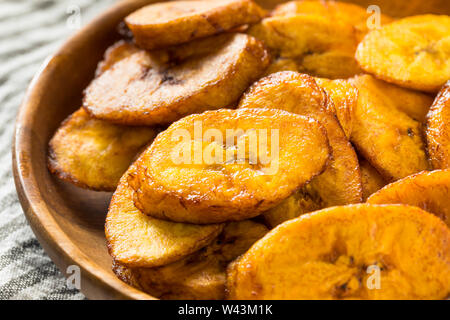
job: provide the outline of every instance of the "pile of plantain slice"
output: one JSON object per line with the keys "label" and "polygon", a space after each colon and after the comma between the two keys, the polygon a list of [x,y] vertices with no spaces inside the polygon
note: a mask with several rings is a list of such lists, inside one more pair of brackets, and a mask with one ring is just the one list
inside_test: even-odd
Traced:
{"label": "pile of plantain slice", "polygon": [[[128,15],[124,20],[132,35],[111,45],[98,65],[96,75],[85,90],[81,108],[65,119],[49,142],[48,169],[59,178],[85,189],[114,192],[106,218],[105,233],[114,273],[126,283],[161,299],[447,299],[450,293],[450,16],[429,14],[398,19],[382,14],[370,23],[373,14],[358,5],[331,1],[289,1],[267,11],[251,0],[196,0],[164,2],[148,5]],[[255,140],[259,142],[257,150],[247,150]]]}

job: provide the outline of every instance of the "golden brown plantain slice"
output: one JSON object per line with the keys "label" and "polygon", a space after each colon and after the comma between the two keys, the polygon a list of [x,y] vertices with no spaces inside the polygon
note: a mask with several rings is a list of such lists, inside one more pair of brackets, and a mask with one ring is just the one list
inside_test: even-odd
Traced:
{"label": "golden brown plantain slice", "polygon": [[[385,104],[405,113],[411,118],[425,124],[427,114],[430,108],[433,98],[426,94],[419,92],[398,87],[382,81],[372,81],[373,89],[374,92],[379,92],[378,97],[383,100]],[[346,133],[347,137],[351,137],[352,122],[357,105],[358,91],[351,81],[340,79],[333,80],[322,78],[315,78],[318,85],[321,86],[332,99],[336,109],[336,113],[341,125]]]}
{"label": "golden brown plantain slice", "polygon": [[[272,74],[253,84],[243,96],[239,103],[239,108],[277,108],[301,115],[314,118],[324,125],[329,139],[333,157],[328,168],[319,176],[310,181],[310,189],[318,195],[311,197],[317,200],[317,207],[321,208],[329,206],[362,202],[362,195],[361,178],[357,156],[334,114],[334,106],[323,90],[317,85],[313,78],[307,75],[289,71]],[[306,208],[299,208],[298,215]],[[293,201],[300,204],[304,201]],[[265,217],[273,213],[265,213]],[[275,208],[271,210],[280,211]]]}
{"label": "golden brown plantain slice", "polygon": [[[271,14],[273,16],[282,16],[300,14],[314,14],[319,16],[326,17],[331,21],[339,21],[353,26],[359,40],[368,32],[370,31],[368,21],[373,13],[367,11],[366,8],[355,4],[331,1],[290,1],[276,7]],[[380,23],[383,24],[391,22],[392,18],[381,13],[380,18]]]}
{"label": "golden brown plantain slice", "polygon": [[[427,13],[442,14],[448,14],[450,11],[450,2],[447,0],[429,0],[425,1],[421,0],[411,0],[407,1],[401,0],[340,0],[340,2],[330,1],[324,1],[318,0],[322,2],[335,3],[345,2],[348,3],[354,3],[364,8],[368,8],[373,5],[377,5],[382,13],[395,17],[402,17]],[[277,5],[286,1],[284,0],[255,0],[255,2],[264,8],[268,9],[272,9]]]}
{"label": "golden brown plantain slice", "polygon": [[152,4],[146,6],[132,13],[125,18],[126,23],[133,33],[136,43],[141,47],[145,49],[150,50],[188,42],[192,40],[212,35],[236,28],[243,25],[257,22],[265,15],[265,11],[252,1],[248,0],[216,0],[212,1],[177,1]]}
{"label": "golden brown plantain slice", "polygon": [[316,83],[323,89],[332,100],[334,105],[334,112],[347,138],[350,138],[353,124],[353,115],[355,108],[356,110],[357,102],[358,92],[355,86],[348,81],[340,79],[333,80],[322,78],[315,78]]}
{"label": "golden brown plantain slice", "polygon": [[386,185],[386,183],[384,179],[372,165],[365,159],[360,157],[359,162],[361,173],[362,182],[363,198],[364,202],[371,195]]}
{"label": "golden brown plantain slice", "polygon": [[[316,76],[331,78],[346,78],[362,72],[353,56],[358,42],[351,26],[339,22],[335,24],[330,22],[327,18],[316,15],[306,14],[301,15],[283,16],[275,16],[263,19],[260,23],[251,27],[248,32],[255,37],[263,41],[270,49],[273,56],[291,60],[289,65],[297,67],[291,71],[297,71],[307,73]],[[272,65],[271,69],[275,72],[281,70]],[[340,63],[336,63],[335,58]],[[284,69],[287,65],[283,65]],[[344,60],[344,67],[342,64]]]}
{"label": "golden brown plantain slice", "polygon": [[93,81],[85,91],[84,106],[90,114],[98,118],[124,124],[139,125],[168,124],[189,114],[225,107],[235,103],[244,90],[262,73],[269,62],[269,56],[261,42],[245,34],[225,34],[216,37],[200,40],[161,52],[151,54],[142,50],[120,61]]}
{"label": "golden brown plantain slice", "polygon": [[430,172],[426,171],[404,178],[388,185],[371,196],[366,202],[376,204],[401,204],[414,205],[434,214],[440,218],[450,227],[450,170],[436,170]]}
{"label": "golden brown plantain slice", "polygon": [[134,206],[133,199],[134,190],[129,187],[127,180],[128,175],[136,170],[133,164],[122,178],[112,198],[106,219],[105,232],[110,255],[119,263],[131,267],[154,267],[164,265],[179,260],[188,255],[211,243],[221,231],[224,225],[196,225],[170,222],[152,218],[143,214]]}
{"label": "golden brown plantain slice", "polygon": [[429,111],[427,118],[426,139],[427,137],[427,150],[434,169],[443,169],[450,168],[450,82],[449,80],[439,93]]}
{"label": "golden brown plantain slice", "polygon": [[226,225],[222,233],[209,245],[177,262],[157,268],[127,268],[115,262],[112,267],[117,276],[127,283],[150,294],[163,299],[224,299],[225,295],[226,268],[229,263],[247,250],[255,242],[264,236],[268,230],[263,224],[248,221],[233,222]]}
{"label": "golden brown plantain slice", "polygon": [[80,187],[100,191],[114,191],[120,178],[140,151],[153,140],[157,133],[156,129],[148,127],[131,127],[113,124],[93,118],[81,107],[63,122],[54,135],[49,144],[48,166],[50,171],[61,179],[72,183]]}
{"label": "golden brown plantain slice", "polygon": [[408,88],[431,92],[437,92],[440,88],[450,77],[450,16],[440,15],[420,15],[401,19],[369,33],[359,45],[356,54],[356,59],[364,70],[383,80]]}
{"label": "golden brown plantain slice", "polygon": [[315,120],[275,109],[244,109],[236,110],[222,109],[189,116],[174,123],[156,138],[150,148],[145,151],[137,161],[137,173],[129,178],[130,185],[136,190],[134,202],[140,210],[154,217],[174,221],[196,223],[212,223],[241,220],[253,217],[270,208],[275,206],[324,170],[330,156],[330,151],[325,129]]}
{"label": "golden brown plantain slice", "polygon": [[375,205],[361,204],[326,209],[302,216],[284,223],[273,230],[255,244],[228,268],[227,275],[228,298],[233,299],[446,299],[450,291],[450,229],[438,218],[416,207],[403,205]]}
{"label": "golden brown plantain slice", "polygon": [[[119,180],[139,151],[156,136],[157,130],[153,128],[131,127],[113,124],[93,118],[82,109],[80,109],[66,119],[61,125],[50,142],[48,164],[50,171],[62,179],[81,187],[101,191],[114,191]],[[104,58],[97,66],[96,76],[111,68],[114,64],[136,52],[139,49],[129,42],[118,41],[106,50]]]}
{"label": "golden brown plantain slice", "polygon": [[391,91],[383,90],[387,86],[392,86],[368,75],[364,75],[348,80],[358,88],[358,98],[357,107],[354,113],[354,119],[351,140],[363,157],[371,163],[387,182],[400,179],[411,174],[426,170],[429,166],[424,146],[422,124],[410,117],[405,113],[399,110],[397,98],[391,95]]}
{"label": "golden brown plantain slice", "polygon": [[[249,33],[259,39],[263,40],[276,58],[273,65],[269,67],[269,71],[274,72],[288,70],[306,73],[316,76],[330,78],[347,78],[362,72],[354,57],[355,50],[361,38],[367,31],[367,19],[369,15],[364,8],[353,5],[321,1],[293,1],[279,6],[273,11],[272,16],[264,19],[258,24],[250,28]],[[388,17],[382,16],[381,22],[391,21]]]}

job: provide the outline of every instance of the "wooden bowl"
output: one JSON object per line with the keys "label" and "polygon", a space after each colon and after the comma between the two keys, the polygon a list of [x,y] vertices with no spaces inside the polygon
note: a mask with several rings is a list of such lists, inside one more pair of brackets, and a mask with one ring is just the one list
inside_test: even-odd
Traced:
{"label": "wooden bowl", "polygon": [[[84,28],[63,45],[59,51],[45,62],[40,71],[33,79],[17,117],[13,146],[13,166],[15,182],[21,204],[32,228],[40,243],[65,276],[69,276],[66,272],[68,265],[79,265],[81,272],[81,291],[90,299],[153,299],[155,298],[131,287],[119,280],[111,271],[111,260],[106,248],[104,232],[104,221],[111,194],[83,190],[54,178],[47,169],[46,163],[47,143],[63,119],[80,107],[83,90],[93,77],[96,66],[106,48],[118,38],[116,28],[120,21],[129,13],[144,5],[157,0],[127,0],[118,3]],[[270,6],[283,1],[277,0],[258,0],[262,5]],[[441,3],[448,0],[432,0]],[[351,1],[365,3],[364,0]]]}
{"label": "wooden bowl", "polygon": [[46,61],[31,83],[17,117],[12,151],[14,176],[19,198],[29,223],[42,246],[64,275],[69,276],[66,272],[68,265],[79,265],[81,272],[81,290],[89,299],[155,299],[150,296],[125,284],[115,276],[111,270],[111,260],[107,251],[104,233],[104,222],[111,194],[83,190],[58,180],[49,173],[46,164],[47,145],[49,140],[63,119],[80,107],[83,90],[93,77],[97,63],[102,57],[104,50],[118,38],[116,27],[127,14],[148,3],[155,2],[150,0],[127,0],[118,3],[81,30],[64,44],[60,50]]}

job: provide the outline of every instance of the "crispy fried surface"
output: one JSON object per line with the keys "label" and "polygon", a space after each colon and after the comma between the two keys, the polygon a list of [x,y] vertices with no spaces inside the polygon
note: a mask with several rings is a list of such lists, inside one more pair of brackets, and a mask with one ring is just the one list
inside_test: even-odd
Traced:
{"label": "crispy fried surface", "polygon": [[434,169],[441,169],[450,168],[450,82],[449,80],[443,88],[442,88],[431,107],[427,117],[427,126],[426,130],[427,146],[428,153]]}
{"label": "crispy fried surface", "polygon": [[[244,109],[236,110],[222,109],[189,116],[177,121],[155,139],[151,147],[145,151],[137,161],[137,174],[130,177],[130,185],[136,190],[135,199],[136,206],[147,214],[158,218],[191,223],[208,223],[241,220],[253,217],[270,208],[275,206],[324,170],[330,155],[330,151],[325,129],[315,120],[279,110],[265,109]],[[199,122],[202,127],[202,132],[215,132],[215,137],[198,136],[195,129]],[[186,133],[185,137],[177,136],[181,130]]]}
{"label": "crispy fried surface", "polygon": [[[331,1],[292,1],[282,4],[281,4],[274,9],[271,14],[272,16],[303,14],[311,14],[326,17],[332,21],[339,21],[353,26],[359,40],[370,30],[368,26],[368,20],[372,14],[371,12],[367,12],[366,7],[358,6],[360,5]],[[381,13],[380,20],[380,24],[390,23],[393,19]]]}
{"label": "crispy fried surface", "polygon": [[322,198],[317,189],[312,184],[308,184],[275,207],[270,209],[262,214],[265,224],[272,229],[278,225],[286,221],[314,211],[322,209],[327,207],[327,203]]}
{"label": "crispy fried surface", "polygon": [[125,58],[130,56],[140,50],[133,44],[124,40],[120,40],[112,45],[105,51],[104,58],[98,65],[96,71],[96,76],[100,75],[104,72],[112,67],[116,63]]}
{"label": "crispy fried surface", "polygon": [[[450,291],[450,229],[438,218],[416,207],[400,205],[388,205],[380,206],[363,204],[325,209],[288,221],[279,226],[253,245],[250,249],[228,268],[227,277],[227,288],[230,299],[445,299]],[[379,266],[379,289],[375,289],[377,272],[367,268]]]}
{"label": "crispy fried surface", "polygon": [[[344,78],[349,77],[360,72],[360,69],[353,57],[357,44],[357,40],[350,26],[340,23],[332,26],[327,18],[314,15],[293,15],[291,16],[276,16],[263,19],[260,23],[255,25],[249,29],[249,33],[262,41],[270,48],[273,55],[277,57],[287,58],[291,60],[291,65],[295,65],[297,69],[291,70],[307,73],[316,76],[332,78],[342,77]],[[326,58],[334,55],[339,57],[340,64],[332,63]],[[347,60],[344,69],[342,66],[341,60]],[[281,71],[276,69],[272,66],[273,71]]]}
{"label": "crispy fried surface", "polygon": [[61,179],[72,183],[80,187],[101,191],[114,191],[121,177],[141,149],[151,142],[158,132],[154,128],[144,127],[131,127],[113,124],[93,118],[87,114],[85,110],[81,108],[66,119],[58,129],[49,143],[48,167],[51,172],[55,174]]}
{"label": "crispy fried surface", "polygon": [[176,223],[152,218],[143,214],[133,205],[133,190],[128,186],[127,176],[136,169],[133,164],[122,178],[120,183],[112,198],[106,219],[105,232],[110,255],[120,264],[132,267],[152,267],[164,265],[181,259],[186,256],[207,245],[221,232],[223,225],[199,225]]}
{"label": "crispy fried surface", "polygon": [[434,214],[440,218],[450,227],[450,170],[438,170],[430,172],[425,171],[402,179],[388,185],[368,198],[367,202],[374,204],[401,204],[414,205]]}
{"label": "crispy fried surface", "polygon": [[298,71],[299,68],[297,63],[295,59],[280,57],[278,57],[274,59],[266,70],[263,76],[267,76],[273,73],[279,72],[282,71]]}
{"label": "crispy fried surface", "polygon": [[333,80],[322,78],[315,78],[316,83],[322,88],[324,89],[328,96],[332,99],[334,107],[334,112],[347,138],[350,138],[352,129],[354,113],[357,105],[357,101],[358,93],[356,87],[348,81],[340,79]]}
{"label": "crispy fried surface", "polygon": [[[101,191],[114,191],[121,177],[141,149],[151,142],[157,133],[157,128],[141,127],[132,127],[113,124],[89,116],[85,110],[80,109],[66,119],[54,135],[49,144],[48,166],[51,172],[55,174],[60,178],[81,187]],[[118,41],[107,49],[103,60],[98,64],[96,72],[97,77],[121,60],[140,50],[135,45],[125,41]]]}
{"label": "crispy fried surface", "polygon": [[[354,57],[355,50],[361,38],[367,31],[366,23],[368,14],[364,8],[349,4],[308,1],[293,1],[279,6],[272,12],[272,16],[264,19],[259,23],[250,28],[249,33],[264,42],[271,50],[274,56],[283,60],[275,60],[274,64],[268,68],[273,72],[287,70],[296,71],[333,79],[350,77],[362,72]],[[383,16],[382,22],[390,21],[388,17]]]}
{"label": "crispy fried surface", "polygon": [[437,92],[440,88],[450,77],[450,16],[438,15],[424,15],[404,18],[369,33],[359,45],[356,54],[356,58],[363,69],[386,81],[408,88],[431,92]]}
{"label": "crispy fried surface", "polygon": [[263,237],[268,231],[264,225],[251,221],[241,221],[227,224],[222,232],[209,246],[205,247],[181,260],[168,265],[156,268],[127,268],[115,262],[112,270],[125,282],[144,291],[163,299],[225,299],[225,273],[227,264],[242,254],[256,241]]}
{"label": "crispy fried surface", "polygon": [[[385,14],[395,17],[402,17],[427,13],[444,14],[448,14],[450,11],[450,2],[447,0],[429,0],[425,1],[421,0],[410,0],[406,1],[402,0],[340,0],[337,4],[341,2],[352,3],[356,4],[364,8],[367,8],[372,5],[376,5],[380,7],[380,11]],[[263,8],[272,9],[277,5],[286,1],[284,0],[256,0],[255,2],[262,6]],[[307,1],[317,1],[326,2],[322,0],[304,0]],[[327,2],[332,3],[336,1],[328,0]]]}
{"label": "crispy fried surface", "polygon": [[384,179],[372,165],[365,159],[360,157],[359,162],[361,173],[362,182],[363,198],[364,202],[371,195],[386,185],[386,183]]}
{"label": "crispy fried surface", "polygon": [[361,202],[362,198],[361,180],[357,156],[353,148],[347,139],[338,121],[333,114],[334,106],[323,90],[317,85],[313,78],[305,74],[300,74],[295,72],[285,71],[270,75],[253,84],[243,96],[239,103],[239,108],[277,108],[301,115],[314,118],[324,125],[329,139],[333,157],[328,168],[322,174],[311,181],[311,188],[317,191],[322,203],[326,206],[338,205]]}
{"label": "crispy fried surface", "polygon": [[427,13],[446,14],[450,13],[450,2],[447,0],[429,0],[425,1],[421,0],[410,0],[406,1],[402,0],[343,0],[341,1],[356,3],[365,8],[367,8],[372,5],[376,5],[380,7],[380,11],[394,17],[402,17],[421,14]]}
{"label": "crispy fried surface", "polygon": [[167,124],[179,119],[188,114],[226,107],[235,102],[246,88],[262,73],[269,62],[269,57],[261,42],[251,37],[241,34],[226,34],[197,41],[161,52],[151,54],[142,50],[120,61],[93,81],[85,91],[84,108],[95,117],[118,123],[137,125]]}
{"label": "crispy fried surface", "polygon": [[363,157],[368,160],[387,181],[397,180],[412,174],[428,169],[429,165],[425,152],[422,124],[418,121],[411,118],[397,107],[399,102],[385,87],[389,85],[368,75],[362,75],[350,80],[358,88],[358,98],[357,107],[354,113],[354,119],[351,140]]}
{"label": "crispy fried surface", "polygon": [[[399,87],[383,81],[373,81],[373,90],[375,95],[377,91],[381,93],[386,97],[382,98],[386,105],[391,105],[411,118],[423,124],[426,122],[426,116],[434,99],[430,95],[420,92]],[[368,80],[370,78],[366,76]],[[379,95],[380,99],[381,95]]]}
{"label": "crispy fried surface", "polygon": [[136,43],[141,47],[148,50],[156,49],[187,42],[196,39],[220,33],[243,25],[257,22],[265,15],[265,11],[252,1],[248,0],[215,0],[213,1],[176,1],[151,4],[140,9],[132,13],[124,19],[126,23],[133,33]]}

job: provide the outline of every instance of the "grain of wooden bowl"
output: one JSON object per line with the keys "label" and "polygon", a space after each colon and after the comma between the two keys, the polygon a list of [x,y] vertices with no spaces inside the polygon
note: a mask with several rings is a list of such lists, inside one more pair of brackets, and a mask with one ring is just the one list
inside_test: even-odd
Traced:
{"label": "grain of wooden bowl", "polygon": [[[93,77],[96,66],[106,48],[119,37],[116,31],[117,25],[127,14],[148,3],[156,2],[156,0],[128,0],[119,2],[80,31],[65,43],[57,53],[48,59],[31,83],[17,117],[13,146],[13,166],[15,182],[19,197],[26,216],[37,238],[48,254],[65,276],[67,267],[73,265],[79,266],[81,271],[81,291],[90,299],[153,299],[155,298],[131,287],[119,280],[111,271],[111,261],[106,248],[104,232],[104,221],[111,194],[83,190],[58,180],[49,173],[46,166],[47,143],[56,129],[64,118],[80,107],[83,90]],[[448,0],[433,0],[437,12],[448,13]],[[268,7],[281,2],[280,0],[259,0],[258,2]],[[420,0],[413,0],[402,2],[398,1],[402,10],[408,7],[408,3],[424,3]],[[416,5],[414,9],[416,13],[427,12],[430,8]],[[382,7],[382,12],[390,12],[388,7],[383,11],[386,0],[376,0]],[[365,0],[349,1],[364,4]]]}

